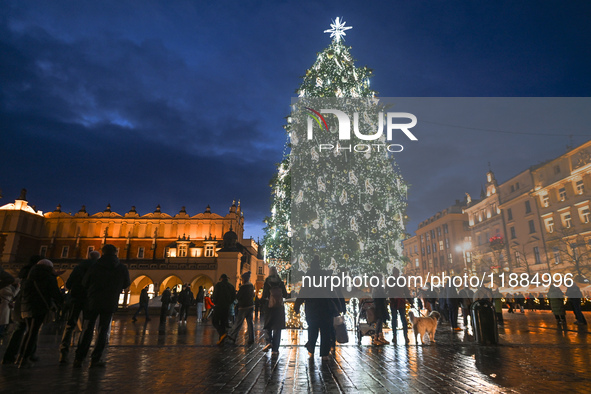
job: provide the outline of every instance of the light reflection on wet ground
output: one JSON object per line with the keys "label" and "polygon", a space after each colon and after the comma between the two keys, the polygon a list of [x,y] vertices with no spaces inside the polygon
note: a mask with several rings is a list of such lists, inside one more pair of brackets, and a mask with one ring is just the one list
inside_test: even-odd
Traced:
{"label": "light reflection on wet ground", "polygon": [[[317,356],[310,360],[303,345],[307,340],[307,332],[298,330],[284,330],[282,344],[278,358],[262,350],[263,339],[257,336],[257,345],[245,347],[243,338],[239,338],[237,346],[227,344],[220,348],[215,345],[217,337],[211,325],[197,325],[193,316],[187,324],[178,324],[172,319],[161,328],[156,318],[144,325],[141,320],[133,324],[128,316],[118,316],[113,322],[110,348],[107,357],[107,368],[103,370],[73,370],[71,366],[61,367],[57,365],[59,336],[46,333],[42,335],[39,347],[40,362],[30,370],[21,370],[5,366],[0,369],[0,388],[19,387],[24,392],[46,391],[77,392],[81,391],[174,392],[260,392],[479,392],[518,392],[522,393],[554,391],[591,392],[591,366],[588,328],[570,324],[567,330],[559,329],[549,311],[530,312],[524,314],[505,314],[506,324],[499,329],[501,345],[484,347],[474,344],[471,331],[452,332],[449,325],[441,324],[436,335],[437,344],[416,346],[411,334],[411,345],[371,347],[369,337],[363,337],[361,346],[357,346],[353,332],[349,332],[351,342],[337,347],[335,357],[327,362]],[[397,331],[398,343],[404,343],[401,329]],[[391,340],[393,332],[386,330],[386,339]]]}

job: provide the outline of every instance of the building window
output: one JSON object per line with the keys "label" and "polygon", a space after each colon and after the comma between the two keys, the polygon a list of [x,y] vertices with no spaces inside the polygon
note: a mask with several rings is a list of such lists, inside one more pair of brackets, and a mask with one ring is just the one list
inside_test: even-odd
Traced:
{"label": "building window", "polygon": [[529,223],[529,230],[530,234],[534,233],[536,232],[535,228],[535,224],[533,220],[531,220],[527,223]]}
{"label": "building window", "polygon": [[67,258],[68,256],[69,248],[68,246],[64,246],[62,249],[61,258]]}
{"label": "building window", "polygon": [[417,245],[414,245],[414,252],[416,255],[418,248],[417,250]]}
{"label": "building window", "polygon": [[186,257],[187,255],[187,246],[186,244],[182,244],[178,246],[178,257]]}
{"label": "building window", "polygon": [[90,253],[94,251],[94,246],[88,246],[87,251],[87,258],[90,258]]}
{"label": "building window", "polygon": [[431,253],[431,249],[430,245],[427,245],[427,254],[430,254]]}
{"label": "building window", "polygon": [[419,260],[417,257],[415,260],[415,267],[419,268],[417,267],[421,266],[419,264]]}
{"label": "building window", "polygon": [[559,174],[560,172],[560,167],[561,166],[558,165],[554,166],[554,172],[555,174]]}
{"label": "building window", "polygon": [[525,201],[525,212],[526,214],[531,213],[531,206],[530,201]]}
{"label": "building window", "polygon": [[263,267],[264,266],[259,266],[258,269],[258,275],[262,275],[264,274]]}
{"label": "building window", "polygon": [[511,185],[510,190],[511,188],[511,193],[515,191],[515,189],[514,185]]}
{"label": "building window", "polygon": [[477,235],[477,244],[480,246],[482,244],[481,239],[481,235]]}
{"label": "building window", "polygon": [[435,232],[434,230],[430,230],[431,234],[431,237],[434,241],[435,237]]}
{"label": "building window", "polygon": [[548,233],[553,233],[554,231],[554,223],[553,218],[547,218],[549,219],[545,219],[545,223],[546,229]]}
{"label": "building window", "polygon": [[507,210],[507,216],[509,221],[513,220],[512,210],[513,209],[509,208]]}
{"label": "building window", "polygon": [[572,219],[570,213],[566,213],[562,215],[563,223],[563,224],[565,228],[571,228],[572,226]]}
{"label": "building window", "polygon": [[519,251],[515,251],[515,267],[520,267],[521,265],[521,260]]}
{"label": "building window", "polygon": [[433,253],[436,253],[437,249],[437,244],[434,242],[432,245],[432,249]]}
{"label": "building window", "polygon": [[424,238],[423,235],[420,235],[420,239],[421,243],[424,242]]}
{"label": "building window", "polygon": [[426,239],[427,242],[431,240],[430,239],[429,233],[428,231],[425,235]]}
{"label": "building window", "polygon": [[46,246],[42,246],[41,245],[40,250],[39,254],[43,257],[46,257],[48,247]]}
{"label": "building window", "polygon": [[442,251],[444,250],[444,243],[441,239],[441,241],[439,241],[439,250]]}
{"label": "building window", "polygon": [[590,211],[589,207],[584,207],[586,208],[582,208],[580,211],[581,222],[586,224],[590,222]]}
{"label": "building window", "polygon": [[515,229],[514,227],[510,227],[510,230],[511,238],[514,239],[516,238],[516,234]]}
{"label": "building window", "polygon": [[520,188],[519,182],[517,182],[515,188],[516,190]]}
{"label": "building window", "polygon": [[434,269],[437,269],[438,265],[438,260],[439,259],[435,258],[434,259],[433,265]]}
{"label": "building window", "polygon": [[561,260],[560,256],[560,252],[558,248],[557,247],[553,247],[554,263],[556,264],[560,264]]}
{"label": "building window", "polygon": [[449,250],[450,246],[449,239],[447,238],[445,238],[445,244],[447,249]]}
{"label": "building window", "polygon": [[438,237],[441,237],[441,227],[438,227],[437,229],[437,233]]}
{"label": "building window", "polygon": [[425,248],[423,247],[422,246],[421,251],[423,253],[421,253],[424,257],[425,253]]}
{"label": "building window", "polygon": [[566,199],[566,189],[563,187],[558,190],[559,194],[559,200],[561,201],[565,201]]}
{"label": "building window", "polygon": [[582,180],[580,180],[576,182],[576,190],[577,194],[582,195],[584,192],[584,185]]}
{"label": "building window", "polygon": [[214,246],[212,245],[207,245],[205,249],[205,257],[214,257]]}
{"label": "building window", "polygon": [[534,255],[535,259],[535,264],[541,264],[540,253],[539,254],[539,249],[537,246],[533,248]]}
{"label": "building window", "polygon": [[550,199],[548,194],[546,194],[542,196],[542,206],[545,207],[549,207]]}
{"label": "building window", "polygon": [[144,247],[139,247],[138,250],[138,256],[137,254],[138,259],[143,259],[145,254],[145,250]]}

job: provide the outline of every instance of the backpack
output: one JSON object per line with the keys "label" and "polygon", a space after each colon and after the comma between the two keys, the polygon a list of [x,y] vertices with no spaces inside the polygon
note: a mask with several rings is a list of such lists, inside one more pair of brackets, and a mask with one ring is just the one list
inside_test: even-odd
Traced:
{"label": "backpack", "polygon": [[283,294],[282,289],[279,285],[275,287],[271,287],[270,289],[270,293],[268,305],[269,308],[277,308],[283,306]]}

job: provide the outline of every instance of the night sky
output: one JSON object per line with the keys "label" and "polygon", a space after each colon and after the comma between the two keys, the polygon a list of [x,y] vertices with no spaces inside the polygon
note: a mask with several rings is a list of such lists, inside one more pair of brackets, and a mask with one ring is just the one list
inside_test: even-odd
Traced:
{"label": "night sky", "polygon": [[[25,186],[29,203],[46,212],[61,204],[63,211],[75,213],[84,204],[90,214],[103,210],[109,202],[115,212],[123,214],[134,204],[141,215],[153,211],[159,203],[163,212],[175,215],[184,205],[191,216],[203,211],[209,203],[213,212],[225,215],[234,198],[241,201],[246,221],[245,236],[262,237],[263,219],[270,211],[270,180],[283,153],[286,136],[282,127],[304,72],[331,40],[323,31],[339,15],[352,27],[345,38],[358,62],[375,70],[371,86],[383,97],[587,97],[591,91],[591,3],[548,1],[499,2],[467,1],[246,1],[224,2],[178,1],[0,1],[0,186],[3,196],[0,205],[12,202]],[[404,178],[410,185],[407,231],[414,232],[419,222],[463,198],[466,191],[477,197],[489,163],[501,183],[529,166],[562,154],[568,144],[576,145],[591,139],[591,129],[548,126],[517,134],[513,130],[487,131],[473,129],[458,121],[458,126],[424,137],[397,158]]]}

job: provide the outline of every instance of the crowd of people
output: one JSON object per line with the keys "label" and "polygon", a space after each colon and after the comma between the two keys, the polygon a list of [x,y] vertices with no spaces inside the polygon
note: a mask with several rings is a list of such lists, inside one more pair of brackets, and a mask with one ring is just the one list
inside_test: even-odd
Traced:
{"label": "crowd of people", "polygon": [[[81,332],[77,343],[73,365],[76,369],[81,367],[90,349],[96,326],[97,336],[90,360],[90,367],[105,367],[103,354],[107,345],[113,314],[117,311],[121,292],[131,285],[127,267],[118,260],[116,246],[105,244],[100,255],[96,250],[90,253],[89,258],[75,267],[65,284],[67,295],[58,288],[57,275],[51,261],[40,256],[33,256],[15,278],[0,268],[0,339],[6,336],[10,321],[15,323],[3,356],[2,364],[16,364],[21,368],[30,368],[37,359],[36,353],[38,334],[43,324],[54,319],[59,309],[64,320],[64,329],[59,348],[59,363],[67,365],[74,331],[78,328]],[[227,341],[236,342],[246,322],[246,343],[248,347],[255,343],[254,319],[262,312],[262,333],[266,343],[263,350],[278,355],[282,330],[286,328],[284,301],[288,296],[287,290],[275,267],[271,267],[262,287],[262,296],[258,297],[249,272],[243,272],[238,291],[225,273],[221,275],[211,294],[201,285],[194,294],[189,284],[164,290],[161,295],[160,323],[164,325],[171,316],[177,316],[179,324],[186,323],[192,306],[196,306],[197,323],[205,323],[210,320],[218,335],[217,344],[221,346]],[[468,287],[456,288],[450,285],[432,289],[427,284],[426,288],[410,290],[406,287],[395,287],[391,289],[374,288],[370,299],[372,309],[365,314],[367,321],[373,323],[372,345],[379,346],[387,344],[383,334],[383,327],[389,320],[394,330],[400,324],[405,344],[409,344],[407,312],[409,307],[428,314],[432,311],[438,312],[441,320],[448,323],[452,331],[461,331],[458,322],[460,310],[465,328],[469,325],[470,308],[473,302],[480,299],[489,299],[494,305],[498,323],[503,325],[503,307],[508,306],[508,313],[525,313],[525,309],[536,310],[548,303],[559,325],[566,325],[565,294],[572,307],[576,324],[587,325],[586,320],[581,310],[582,291],[573,283],[564,294],[560,288],[551,285],[547,295],[536,298],[531,294],[525,295],[519,293],[502,295],[498,290],[480,289],[475,293]],[[294,311],[298,315],[303,304],[307,323],[308,340],[305,346],[310,357],[314,357],[317,342],[320,337],[320,357],[327,358],[341,336],[337,331],[337,323],[346,312],[346,301],[339,289],[329,297],[319,297],[313,292],[302,290],[295,300]],[[145,287],[141,290],[138,306],[132,318],[134,323],[142,313],[149,322],[149,288]],[[319,255],[313,257],[307,276],[324,276],[329,273],[321,268]],[[401,274],[395,267],[390,275],[397,277]],[[397,335],[393,335],[392,343],[397,344]]]}

